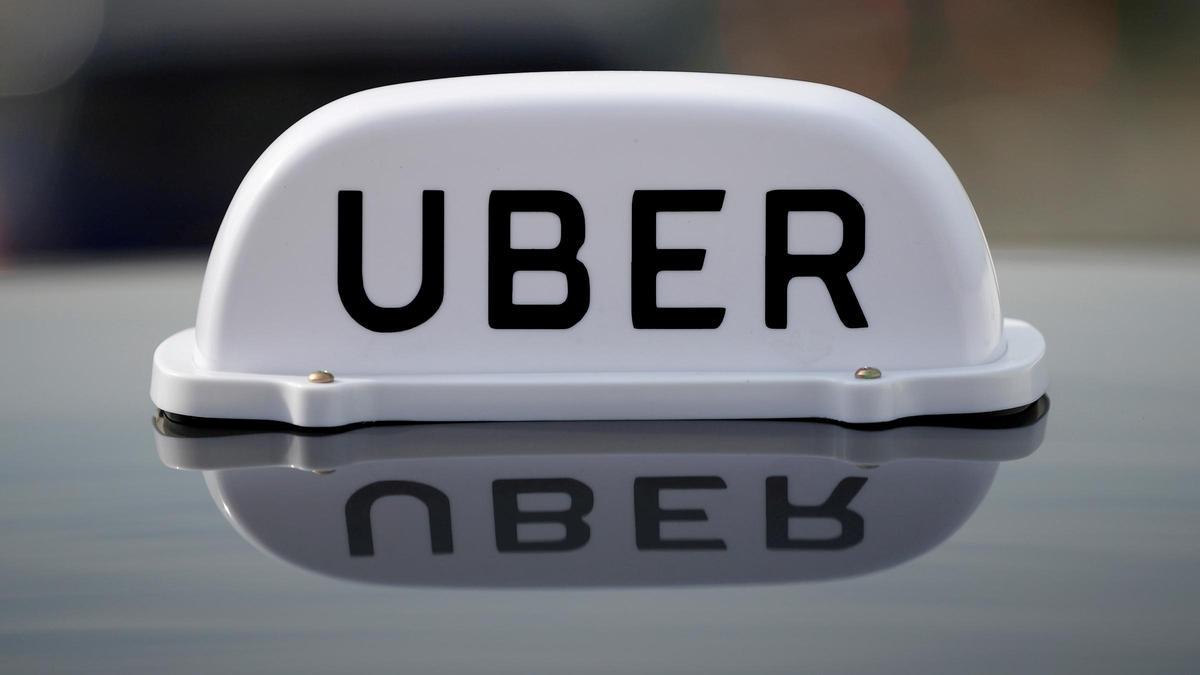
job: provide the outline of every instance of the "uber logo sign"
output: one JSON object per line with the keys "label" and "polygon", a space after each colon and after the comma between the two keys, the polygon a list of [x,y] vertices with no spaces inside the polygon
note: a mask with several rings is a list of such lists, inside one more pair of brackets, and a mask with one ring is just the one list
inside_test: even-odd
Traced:
{"label": "uber logo sign", "polygon": [[[595,496],[590,486],[573,478],[501,479],[491,482],[495,543],[498,552],[550,552],[575,550],[585,547],[593,534],[587,518],[595,505]],[[787,476],[769,476],[764,483],[764,546],[770,550],[843,550],[862,543],[866,527],[862,516],[850,506],[869,479],[855,476],[842,478],[824,500],[815,504],[794,504],[789,500]],[[706,522],[709,516],[704,508],[663,508],[659,498],[664,491],[697,491],[724,490],[727,484],[720,476],[660,476],[636,477],[633,482],[634,537],[637,550],[727,550],[726,542],[718,536],[703,538],[664,537],[661,525],[666,522]],[[374,556],[375,550],[371,516],[372,505],[383,497],[406,496],[418,499],[427,509],[430,535],[430,549],[433,554],[453,554],[454,540],[451,519],[451,502],[445,493],[430,485],[412,481],[388,480],[371,483],[355,491],[344,505],[349,554],[353,557]],[[830,537],[795,537],[789,531],[790,522],[801,519],[831,520],[839,526],[838,535]],[[518,504],[519,495],[555,493],[567,496],[569,505],[559,510],[524,510]],[[563,535],[556,539],[523,540],[519,535],[519,525],[547,523],[562,526]]]}
{"label": "uber logo sign", "polygon": [[[580,321],[589,309],[592,289],[587,269],[577,256],[586,239],[585,215],[579,201],[567,192],[551,190],[495,190],[490,193],[487,226],[488,248],[488,325],[494,329],[568,329]],[[862,260],[865,248],[865,216],[861,204],[847,192],[831,189],[770,190],[765,194],[764,323],[769,329],[787,328],[787,287],[792,278],[807,277],[821,279],[843,324],[850,329],[869,326],[847,274]],[[438,311],[443,299],[445,280],[444,191],[424,190],[422,201],[421,285],[413,300],[404,306],[380,307],[369,299],[363,282],[363,192],[355,190],[338,191],[337,285],[342,304],[353,319],[371,331],[386,333],[409,330],[424,323]],[[631,323],[637,329],[716,329],[726,315],[723,307],[660,307],[657,302],[656,283],[658,272],[701,270],[707,253],[704,249],[661,249],[656,246],[657,214],[671,212],[719,212],[723,206],[726,191],[718,189],[633,191],[631,211]],[[842,245],[833,254],[789,254],[788,215],[799,212],[833,212],[842,222]],[[546,249],[512,249],[511,244],[511,218],[514,213],[550,213],[559,219],[561,236],[557,247]],[[568,295],[560,304],[514,304],[513,277],[518,271],[553,271],[565,275]]]}
{"label": "uber logo sign", "polygon": [[1032,326],[1003,316],[992,262],[977,215],[952,169],[927,139],[893,112],[863,97],[826,86],[767,78],[695,73],[579,72],[514,74],[410,83],[366,91],[331,103],[297,123],[256,161],[226,213],[206,271],[195,328],[175,333],[156,349],[150,397],[161,410],[189,417],[278,421],[303,427],[335,427],[367,422],[764,419],[821,418],[858,425],[922,416],[999,412],[1027,407],[1046,393],[1045,340]]}

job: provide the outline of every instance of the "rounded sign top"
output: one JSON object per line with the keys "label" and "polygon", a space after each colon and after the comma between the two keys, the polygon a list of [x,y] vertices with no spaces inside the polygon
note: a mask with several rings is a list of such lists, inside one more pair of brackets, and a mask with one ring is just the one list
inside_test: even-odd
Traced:
{"label": "rounded sign top", "polygon": [[[207,272],[197,324],[198,360],[213,369],[263,373],[309,372],[318,367],[341,374],[708,370],[737,371],[939,367],[986,363],[1001,352],[1001,318],[991,261],[974,211],[952,170],[924,136],[889,110],[856,94],[823,85],[764,78],[702,74],[603,72],[486,76],[398,85],[362,92],[329,104],[300,121],[270,147],[247,176],[225,217]],[[360,298],[383,310],[424,304],[398,325],[364,323],[338,285],[351,243],[361,247]],[[424,270],[423,223],[437,210],[444,240]],[[531,318],[498,316],[497,299],[516,306],[568,304],[569,311],[526,312]],[[523,264],[505,259],[497,249],[548,249],[565,244],[564,249]],[[635,304],[642,298],[653,311],[646,328],[634,325]],[[347,218],[356,218],[361,237],[338,237]],[[490,210],[508,199],[501,227]],[[633,270],[641,252],[651,267]],[[512,241],[489,241],[504,228]],[[338,209],[353,200],[354,216]]]}
{"label": "rounded sign top", "polygon": [[359,93],[326,105],[294,125],[267,150],[244,179],[221,226],[204,281],[196,329],[165,342],[156,358],[154,400],[166,410],[199,416],[252,417],[319,426],[383,419],[553,419],[812,416],[872,422],[913,414],[977,412],[1029,404],[1045,391],[1041,337],[1031,327],[1002,319],[991,258],[975,213],[957,177],[930,142],[891,110],[851,92],[816,84],[747,76],[643,72],[581,72],[498,75],[402,84]]}

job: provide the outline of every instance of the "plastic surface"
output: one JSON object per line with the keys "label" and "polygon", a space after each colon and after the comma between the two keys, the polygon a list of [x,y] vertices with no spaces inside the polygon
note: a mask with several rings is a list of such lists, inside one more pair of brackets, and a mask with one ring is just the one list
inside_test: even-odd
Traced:
{"label": "plastic surface", "polygon": [[[312,113],[280,137],[251,169],[229,208],[210,258],[195,330],[171,337],[156,351],[152,398],[164,410],[192,416],[278,420],[312,427],[367,421],[748,417],[829,417],[852,422],[882,421],[910,415],[991,411],[1026,405],[1045,393],[1041,336],[1026,324],[1003,322],[990,254],[970,202],[946,161],[921,134],[889,110],[855,94],[822,85],[744,76],[667,73],[549,73],[464,78],[392,86],[355,94]],[[336,374],[333,384],[309,384],[306,375],[321,368]],[[880,380],[855,380],[852,372],[863,365],[882,369]]]}

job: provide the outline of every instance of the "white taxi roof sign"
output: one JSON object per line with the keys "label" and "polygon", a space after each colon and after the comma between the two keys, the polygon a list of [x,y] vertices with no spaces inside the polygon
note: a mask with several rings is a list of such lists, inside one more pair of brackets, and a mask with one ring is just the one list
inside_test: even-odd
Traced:
{"label": "white taxi roof sign", "polygon": [[1032,326],[1002,317],[992,261],[977,218],[957,177],[936,149],[907,122],[877,103],[843,90],[811,83],[733,75],[627,72],[488,75],[397,85],[354,94],[319,109],[290,128],[264,153],[245,178],[222,223],[205,276],[196,327],[171,336],[155,351],[151,398],[161,410],[190,417],[268,420],[318,428],[376,421],[763,418],[828,418],[851,423],[872,423],[914,416],[1000,411],[1031,404],[1045,393],[1044,340]]}

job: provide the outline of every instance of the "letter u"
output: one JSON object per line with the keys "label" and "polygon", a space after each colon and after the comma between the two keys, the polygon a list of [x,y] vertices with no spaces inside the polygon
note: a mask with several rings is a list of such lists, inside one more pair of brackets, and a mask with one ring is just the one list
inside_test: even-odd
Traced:
{"label": "letter u", "polygon": [[381,307],[373,303],[367,295],[363,278],[363,192],[355,190],[338,191],[337,281],[339,295],[346,310],[359,324],[371,331],[385,333],[405,331],[420,325],[433,316],[441,305],[444,293],[444,192],[435,190],[423,191],[422,208],[422,275],[420,288],[410,304],[399,307]]}

